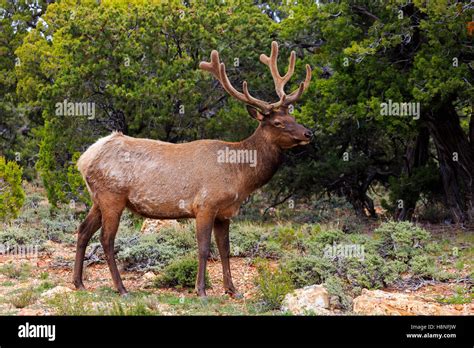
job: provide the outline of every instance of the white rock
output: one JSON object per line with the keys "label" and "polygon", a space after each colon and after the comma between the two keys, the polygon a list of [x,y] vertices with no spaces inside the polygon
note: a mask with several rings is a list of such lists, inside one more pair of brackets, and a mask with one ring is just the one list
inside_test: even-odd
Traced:
{"label": "white rock", "polygon": [[371,290],[363,289],[361,295],[355,298],[353,302],[353,309],[354,313],[364,315],[452,315],[473,315],[473,304],[455,305],[443,305],[429,298],[412,294],[389,292],[378,290]]}
{"label": "white rock", "polygon": [[44,299],[50,299],[57,295],[58,294],[65,294],[73,291],[69,288],[62,286],[57,286],[41,294],[41,298]]}
{"label": "white rock", "polygon": [[143,276],[144,277],[142,277],[145,282],[151,282],[155,280],[156,276],[153,272],[149,271],[150,272],[146,272]]}
{"label": "white rock", "polygon": [[329,294],[323,285],[311,285],[294,291],[286,295],[283,301],[281,310],[285,311],[289,311],[294,314],[297,315],[307,314],[308,312],[317,314],[328,315],[333,314],[329,309]]}

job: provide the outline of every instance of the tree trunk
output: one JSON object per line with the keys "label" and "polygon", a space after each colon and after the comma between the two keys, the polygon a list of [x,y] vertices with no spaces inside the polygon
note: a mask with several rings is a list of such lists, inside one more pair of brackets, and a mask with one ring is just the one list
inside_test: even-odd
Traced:
{"label": "tree trunk", "polygon": [[442,180],[448,206],[455,223],[465,223],[474,221],[474,149],[472,141],[472,118],[471,121],[470,140],[461,127],[459,117],[456,112],[453,105],[450,103],[444,105],[437,111],[428,115],[428,127],[435,144],[437,152]]}
{"label": "tree trunk", "polygon": [[[429,156],[429,133],[428,128],[422,126],[419,128],[419,132],[413,144],[408,146],[405,157],[405,164],[401,173],[410,177],[415,169],[425,166],[427,164]],[[401,197],[404,203],[402,208],[396,212],[395,217],[398,221],[405,220],[411,220],[413,214],[418,200],[419,200],[420,192],[418,191],[415,196],[409,197]]]}

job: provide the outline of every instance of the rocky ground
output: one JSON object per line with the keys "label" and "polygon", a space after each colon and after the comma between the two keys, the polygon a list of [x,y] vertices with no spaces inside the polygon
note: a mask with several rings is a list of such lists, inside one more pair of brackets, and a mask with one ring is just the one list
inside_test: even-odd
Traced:
{"label": "rocky ground", "polygon": [[[350,314],[375,315],[474,315],[474,303],[443,303],[442,299],[453,298],[461,291],[469,291],[469,282],[443,283],[427,283],[400,291],[399,289],[363,290],[362,294],[353,300],[353,310],[345,313],[335,307],[323,286],[315,286],[299,289],[285,299],[282,311],[273,314],[283,313],[287,310],[295,314],[332,315]],[[71,266],[75,251],[74,247],[48,241],[46,252],[40,252],[39,258],[23,259],[16,257],[0,255],[0,265],[10,264],[18,270],[16,275],[5,272],[0,273],[0,315],[40,315],[63,314],[69,310],[54,303],[55,296],[75,296],[71,282]],[[258,309],[254,303],[256,289],[254,281],[257,271],[250,259],[242,258],[232,258],[231,262],[235,284],[243,294],[243,299],[233,299],[223,295],[221,266],[219,261],[209,261],[208,270],[212,287],[208,291],[210,301],[206,303],[199,303],[194,294],[189,290],[172,288],[159,289],[150,286],[150,282],[156,275],[151,272],[144,273],[121,270],[124,284],[134,297],[147,298],[147,306],[157,309],[153,314],[175,315],[184,314],[238,315],[245,314],[258,314]],[[88,296],[98,295],[88,302],[93,308],[89,314],[98,314],[94,311],[97,307],[110,305],[121,298],[114,292],[108,268],[104,262],[98,262],[85,268],[85,283],[88,289]],[[29,289],[36,289],[30,299],[23,300]],[[150,304],[151,299],[157,299],[152,306]]]}

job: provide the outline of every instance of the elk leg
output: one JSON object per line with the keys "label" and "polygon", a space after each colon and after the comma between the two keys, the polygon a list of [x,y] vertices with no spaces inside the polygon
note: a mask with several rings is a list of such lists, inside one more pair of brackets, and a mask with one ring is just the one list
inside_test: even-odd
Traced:
{"label": "elk leg", "polygon": [[73,283],[77,289],[85,289],[82,279],[83,271],[83,264],[86,248],[88,243],[92,236],[101,226],[101,213],[99,207],[94,203],[85,220],[81,224],[78,229],[78,234],[76,251],[76,255],[74,267]]}
{"label": "elk leg", "polygon": [[199,214],[196,218],[196,234],[198,245],[198,251],[199,257],[198,261],[199,263],[195,289],[199,297],[206,297],[205,286],[205,277],[207,261],[210,251],[210,244],[213,224],[214,222],[214,215],[208,214]]}
{"label": "elk leg", "polygon": [[217,246],[220,254],[223,272],[223,280],[225,292],[233,297],[239,297],[241,296],[238,292],[233,284],[231,273],[229,256],[230,257],[229,227],[230,220],[226,219],[221,221],[216,219],[214,223],[214,233]]}
{"label": "elk leg", "polygon": [[115,237],[117,232],[120,220],[121,214],[123,209],[103,212],[102,225],[102,229],[100,237],[100,241],[103,248],[104,252],[111,274],[113,282],[115,286],[121,295],[126,295],[127,291],[124,286],[117,267],[115,259],[114,246]]}

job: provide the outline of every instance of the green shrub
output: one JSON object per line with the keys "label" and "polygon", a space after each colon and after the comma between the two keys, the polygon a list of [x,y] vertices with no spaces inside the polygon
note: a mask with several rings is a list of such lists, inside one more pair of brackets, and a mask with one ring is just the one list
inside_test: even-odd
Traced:
{"label": "green shrub", "polygon": [[258,287],[258,296],[267,309],[271,310],[280,308],[282,302],[285,296],[294,289],[290,276],[288,275],[286,271],[280,268],[273,270],[266,261],[257,261],[257,270],[258,274],[255,280],[256,284]]}
{"label": "green shrub", "polygon": [[382,268],[382,271],[384,275],[384,283],[387,285],[391,285],[395,283],[396,281],[400,279],[401,274],[402,274],[408,271],[408,265],[405,263],[401,261],[397,260],[388,260]]}
{"label": "green shrub", "polygon": [[67,315],[80,316],[88,315],[92,315],[97,314],[91,310],[90,305],[90,300],[86,294],[77,293],[73,293],[69,294],[67,293],[65,294],[57,294],[51,298],[47,299],[46,301],[49,307],[51,308],[55,315],[63,316]]}
{"label": "green shrub", "polygon": [[442,202],[436,202],[430,201],[429,203],[420,208],[419,217],[420,221],[428,221],[433,224],[438,223],[442,223],[446,220],[451,218],[451,213]]}
{"label": "green shrub", "polygon": [[[143,271],[151,269],[160,270],[172,262],[187,254],[197,251],[197,243],[195,239],[195,232],[194,223],[187,223],[176,226],[166,227],[162,229],[156,234],[140,234],[135,231],[133,226],[128,226],[128,232],[117,238],[116,242],[117,258],[124,263],[127,270],[136,270]],[[211,255],[217,255],[217,249],[214,243],[211,243]]]}
{"label": "green shrub", "polygon": [[382,288],[384,279],[383,267],[385,263],[384,259],[380,255],[374,254],[366,254],[364,259],[352,258],[345,260],[344,269],[348,281],[354,286],[371,289],[375,289]]}
{"label": "green shrub", "polygon": [[312,254],[316,254],[320,252],[328,245],[332,245],[335,243],[339,243],[343,242],[346,235],[342,231],[330,229],[331,230],[324,230],[320,232],[315,234],[305,243],[307,248]]}
{"label": "green shrub", "polygon": [[467,288],[461,287],[460,286],[455,289],[456,293],[450,296],[444,297],[439,297],[438,296],[437,301],[443,304],[465,304],[472,303],[474,300],[474,294],[471,288]]}
{"label": "green shrub", "polygon": [[305,286],[322,283],[327,276],[335,271],[334,266],[329,260],[318,256],[310,255],[302,256],[304,255],[294,255],[284,260],[282,266],[289,276],[293,284],[297,289]]}
{"label": "green shrub", "polygon": [[298,239],[302,238],[302,233],[296,229],[291,226],[285,225],[287,226],[278,226],[276,229],[276,239],[283,248],[288,248],[295,245]]}
{"label": "green shrub", "polygon": [[129,270],[138,270],[142,271],[152,269],[161,269],[167,265],[173,260],[189,252],[185,249],[180,248],[167,240],[163,241],[162,236],[152,234],[123,238],[118,238],[116,243],[118,250],[117,259],[123,262],[126,269]]}
{"label": "green shrub", "polygon": [[181,224],[177,226],[168,226],[161,229],[158,234],[158,237],[161,242],[164,242],[174,246],[180,249],[183,249],[187,251],[196,250],[197,248],[197,243],[195,237],[195,230],[194,223],[188,223],[186,224]]}
{"label": "green shrub", "polygon": [[13,225],[11,226],[7,226],[4,230],[0,232],[0,244],[7,245],[11,247],[29,245],[40,245],[44,243],[45,239],[41,232],[36,229],[34,229],[27,227],[21,227]]}
{"label": "green shrub", "polygon": [[56,242],[61,243],[74,244],[76,240],[74,234],[80,222],[71,219],[64,216],[57,216],[52,219],[48,218],[41,220],[44,227],[44,232],[46,239]]}
{"label": "green shrub", "polygon": [[275,231],[258,224],[244,222],[240,222],[235,224],[231,225],[230,237],[231,253],[232,256],[251,257],[278,258],[282,256],[283,252],[281,248],[281,244],[277,241]]}
{"label": "green shrub", "polygon": [[416,277],[432,277],[435,275],[436,271],[434,259],[426,255],[416,255],[411,259],[409,263],[411,271]]}
{"label": "green shrub", "polygon": [[338,298],[341,308],[345,310],[352,310],[352,300],[350,287],[343,279],[338,276],[331,276],[326,279],[325,283],[325,287],[330,295]]}
{"label": "green shrub", "polygon": [[42,281],[41,283],[35,290],[40,293],[51,289],[55,287],[56,285],[56,284],[50,281]]}
{"label": "green shrub", "polygon": [[231,226],[230,236],[231,254],[233,256],[252,256],[256,254],[256,247],[260,244],[262,240],[262,236],[266,234],[266,230],[262,226],[255,224],[245,222],[241,222]]}
{"label": "green shrub", "polygon": [[402,222],[393,222],[382,223],[374,232],[380,237],[379,244],[379,252],[381,256],[406,262],[416,255],[421,254],[429,239],[430,235],[427,231],[406,221]]}
{"label": "green shrub", "polygon": [[37,298],[37,296],[34,291],[30,288],[29,288],[22,291],[18,294],[13,295],[10,299],[10,303],[12,303],[15,308],[23,308],[35,302]]}
{"label": "green shrub", "polygon": [[[164,268],[162,274],[156,279],[155,284],[158,287],[173,287],[194,288],[197,276],[198,264],[198,260],[196,256],[187,256],[183,258],[175,261],[170,264]],[[206,288],[210,287],[209,277],[206,271],[205,281],[206,279]]]}
{"label": "green shrub", "polygon": [[17,264],[10,262],[0,266],[0,273],[3,274],[9,278],[15,279],[26,278],[31,272],[31,265],[27,263],[23,263]]}
{"label": "green shrub", "polygon": [[107,315],[124,316],[141,316],[150,315],[154,314],[143,301],[139,301],[135,303],[128,304],[124,304],[118,301],[114,301],[110,310],[106,312]]}
{"label": "green shrub", "polygon": [[22,168],[16,163],[12,161],[6,161],[4,157],[0,156],[0,221],[7,221],[17,217],[25,200],[25,194],[22,185]]}
{"label": "green shrub", "polygon": [[429,161],[427,165],[413,168],[410,174],[404,173],[397,177],[389,177],[389,184],[390,189],[389,194],[389,200],[382,200],[381,203],[383,208],[390,212],[396,212],[398,209],[398,203],[400,199],[408,206],[415,206],[420,196],[424,197],[432,204],[440,199],[439,195],[435,193],[442,184],[440,181],[440,177],[436,166],[433,161]]}
{"label": "green shrub", "polygon": [[[391,222],[382,224],[375,231],[375,238],[359,234],[345,234],[338,230],[331,229],[327,230],[319,228],[304,240],[306,254],[297,254],[285,261],[285,267],[290,275],[294,285],[298,287],[324,282],[329,276],[337,276],[354,288],[367,288],[372,289],[394,284],[405,272],[414,277],[435,277],[437,273],[433,257],[428,254],[433,249],[429,233],[423,229],[408,222]],[[329,245],[358,245],[364,254],[359,257],[341,257],[337,255],[328,257],[325,253],[325,248]]]}

